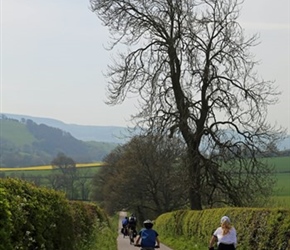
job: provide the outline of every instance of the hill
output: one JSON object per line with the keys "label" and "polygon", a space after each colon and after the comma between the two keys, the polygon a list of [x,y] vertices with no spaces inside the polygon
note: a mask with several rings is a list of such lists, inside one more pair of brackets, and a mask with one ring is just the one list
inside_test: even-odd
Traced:
{"label": "hill", "polygon": [[[78,162],[85,162],[100,161],[115,147],[119,144],[122,144],[129,140],[130,131],[125,127],[111,126],[90,126],[71,124],[67,124],[55,119],[35,117],[15,114],[2,114],[0,116],[1,128],[0,141],[1,145],[0,166],[5,167],[11,167],[50,164],[51,160],[55,157],[57,153],[61,151]],[[290,135],[277,145],[278,149],[286,152],[289,156],[290,144]]]}
{"label": "hill", "polygon": [[75,161],[82,163],[100,161],[118,145],[117,143],[91,141],[87,142],[74,138],[69,132],[43,124],[38,124],[31,120],[30,119],[26,120],[24,118],[20,121],[16,119],[9,118],[2,115],[0,121],[1,128],[0,139],[1,150],[0,159],[0,167],[7,167],[29,166],[38,165],[43,165],[50,164],[53,159],[61,152],[70,157]]}
{"label": "hill", "polygon": [[96,141],[101,142],[120,143],[124,143],[127,139],[129,135],[128,129],[126,127],[114,126],[91,126],[87,125],[67,124],[61,121],[55,119],[47,118],[36,117],[24,115],[1,113],[2,117],[14,119],[19,121],[24,120],[31,120],[37,124],[44,124],[51,127],[58,128],[69,133],[74,137],[80,140],[85,141]]}
{"label": "hill", "polygon": [[[67,124],[61,121],[55,119],[29,116],[25,115],[12,114],[4,113],[0,113],[0,117],[3,116],[21,121],[22,119],[27,120],[29,119],[38,124],[45,124],[45,125],[61,129],[61,130],[69,132],[72,136],[80,140],[85,141],[91,141],[106,142],[122,144],[128,141],[131,136],[128,128],[124,127],[116,126],[94,126],[71,124]],[[278,143],[277,148],[282,151],[285,150],[290,150],[290,135],[289,135]]]}

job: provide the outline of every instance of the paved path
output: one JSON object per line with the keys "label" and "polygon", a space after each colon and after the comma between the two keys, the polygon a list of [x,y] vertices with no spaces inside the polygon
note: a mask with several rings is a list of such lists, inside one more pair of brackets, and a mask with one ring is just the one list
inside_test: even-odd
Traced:
{"label": "paved path", "polygon": [[[122,219],[128,214],[125,212],[121,211],[119,215],[119,226],[118,230],[119,234],[117,240],[118,250],[138,250],[141,248],[135,247],[133,246],[135,245],[130,245],[129,237],[127,235],[124,239],[123,236],[121,233],[122,223],[121,224]],[[159,249],[162,250],[174,250],[162,244],[161,245]]]}

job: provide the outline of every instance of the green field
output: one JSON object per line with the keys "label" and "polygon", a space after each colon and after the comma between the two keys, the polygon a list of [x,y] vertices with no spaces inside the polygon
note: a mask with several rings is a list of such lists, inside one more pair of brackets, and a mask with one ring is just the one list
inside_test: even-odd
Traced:
{"label": "green field", "polygon": [[[271,158],[266,158],[264,159],[268,164],[273,165],[276,171],[276,175],[277,183],[274,193],[275,196],[279,196],[283,197],[280,199],[285,199],[286,201],[286,197],[289,196],[290,198],[290,157],[273,157]],[[288,202],[290,207],[290,199]]]}
{"label": "green field", "polygon": [[[61,171],[58,169],[42,169],[39,167],[26,167],[24,168],[19,168],[15,169],[11,168],[11,170],[7,170],[7,168],[3,169],[0,168],[0,174],[2,174],[2,176],[11,177],[32,176],[36,177],[39,176],[44,177],[44,178],[57,173]],[[77,171],[80,176],[92,177],[96,174],[99,169],[104,164],[93,164],[93,162],[91,166],[87,166],[77,167]],[[34,168],[37,170],[32,170]],[[44,168],[46,167],[45,165]]]}
{"label": "green field", "polygon": [[24,146],[24,145],[28,144],[32,144],[35,140],[34,136],[28,132],[26,128],[24,127],[22,123],[14,122],[7,120],[1,120],[1,130],[6,132],[4,133],[2,133],[1,136],[3,139],[7,139],[12,143],[18,147]]}
{"label": "green field", "polygon": [[267,162],[268,164],[273,165],[276,169],[277,172],[290,172],[290,156],[286,156],[288,157],[278,157],[264,158],[263,160]]}
{"label": "green field", "polygon": [[[275,157],[271,158],[265,158],[264,160],[275,168],[276,172],[276,178],[277,182],[274,191],[274,195],[269,203],[271,206],[280,207],[290,207],[290,157]],[[47,185],[47,178],[52,174],[56,173],[60,170],[53,169],[49,169],[45,170],[38,165],[38,170],[30,170],[34,167],[26,168],[22,168],[7,170],[6,168],[5,170],[0,168],[0,173],[2,177],[15,177],[27,179],[33,179],[33,177],[38,177],[44,185]],[[78,175],[82,178],[92,179],[94,175],[98,172],[100,166],[104,165],[101,163],[91,163],[86,166],[78,167],[77,168]]]}
{"label": "green field", "polygon": [[275,195],[280,196],[290,196],[290,172],[286,172],[288,173],[280,173],[276,174],[277,182],[276,188],[274,192]]}

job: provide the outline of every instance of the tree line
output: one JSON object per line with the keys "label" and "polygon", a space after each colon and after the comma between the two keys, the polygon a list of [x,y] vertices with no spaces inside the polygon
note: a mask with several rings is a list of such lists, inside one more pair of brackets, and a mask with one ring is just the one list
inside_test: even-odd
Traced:
{"label": "tree line", "polygon": [[[54,170],[49,175],[41,176],[32,176],[28,174],[16,175],[14,177],[30,181],[39,186],[45,186],[66,193],[67,198],[73,200],[95,201],[111,215],[118,211],[124,209],[135,212],[142,221],[148,217],[154,218],[163,213],[179,209],[186,209],[190,208],[188,196],[188,186],[191,182],[187,167],[188,161],[185,141],[180,138],[170,138],[159,135],[139,135],[131,138],[129,142],[114,149],[104,159],[104,166],[95,174],[84,171],[79,171],[74,160],[63,153],[59,153],[51,162]],[[212,157],[217,161],[223,161],[223,167],[218,169],[205,165],[205,175],[201,194],[202,201],[202,209],[227,206],[244,207],[262,206],[267,203],[275,185],[275,169],[269,166],[261,171],[257,169],[245,168],[241,170],[233,165],[231,161],[227,162],[216,152],[214,156],[206,155]],[[227,176],[226,182],[224,178],[217,178],[218,182],[213,182],[206,178],[209,174],[206,171],[211,171],[211,174]],[[250,155],[245,155],[244,161],[250,160]],[[264,160],[260,158],[261,162],[257,161],[258,165]],[[221,150],[220,155],[225,154]]]}

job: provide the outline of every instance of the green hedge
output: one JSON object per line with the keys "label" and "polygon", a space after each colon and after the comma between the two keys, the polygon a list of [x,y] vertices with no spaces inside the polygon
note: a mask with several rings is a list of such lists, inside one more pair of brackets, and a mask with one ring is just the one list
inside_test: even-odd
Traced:
{"label": "green hedge", "polygon": [[0,246],[0,250],[11,249],[12,249],[12,246],[9,239],[10,239],[10,231],[11,233],[13,227],[12,224],[11,218],[11,214],[9,210],[9,203],[6,197],[6,194],[5,189],[1,188],[0,189],[0,237],[1,241]]}
{"label": "green hedge", "polygon": [[210,238],[214,230],[219,226],[220,218],[225,215],[229,216],[233,224],[237,231],[238,237],[238,250],[266,250],[270,249],[281,250],[290,250],[290,210],[282,209],[269,209],[247,208],[223,208],[221,209],[209,209],[200,211],[184,210],[180,210],[164,214],[158,217],[154,227],[160,235],[161,240],[169,245],[176,250],[191,249],[207,249]]}
{"label": "green hedge", "polygon": [[79,250],[83,249],[86,250],[90,249],[107,250],[116,249],[116,238],[117,236],[115,232],[114,227],[111,223],[108,216],[102,211],[99,207],[92,203],[87,203],[71,201],[70,204],[73,209],[74,238],[76,242],[76,247],[75,249]]}
{"label": "green hedge", "polygon": [[21,180],[7,178],[9,179],[0,179],[0,250],[13,250],[17,249],[26,250],[38,249],[53,250],[68,250],[95,249],[98,240],[103,235],[102,231],[104,227],[109,231],[109,235],[115,240],[108,217],[102,211],[99,207],[94,204],[90,204],[79,202],[71,202],[66,199],[64,194],[59,192],[44,188],[40,188],[30,183]]}

